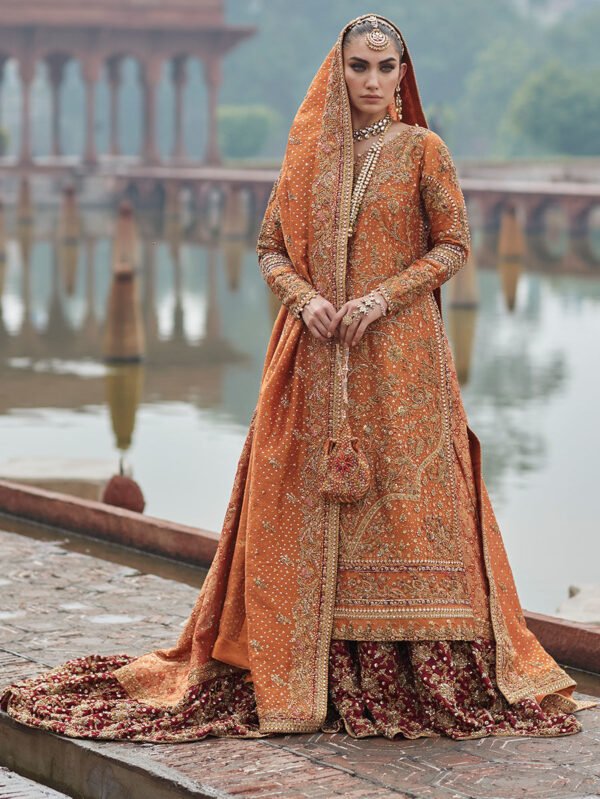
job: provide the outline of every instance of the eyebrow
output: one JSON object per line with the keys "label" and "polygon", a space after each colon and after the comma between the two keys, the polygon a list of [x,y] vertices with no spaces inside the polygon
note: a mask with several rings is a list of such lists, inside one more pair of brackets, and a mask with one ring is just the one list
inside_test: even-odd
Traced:
{"label": "eyebrow", "polygon": [[[353,60],[358,61],[365,64],[369,63],[368,60],[360,58],[361,57],[355,56],[351,56],[349,60]],[[395,62],[396,59],[392,56],[387,58],[380,61],[379,63],[382,64],[392,61]]]}

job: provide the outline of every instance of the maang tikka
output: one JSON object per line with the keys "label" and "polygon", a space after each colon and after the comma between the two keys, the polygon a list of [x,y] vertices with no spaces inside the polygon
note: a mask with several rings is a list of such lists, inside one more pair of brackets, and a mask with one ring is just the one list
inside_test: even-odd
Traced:
{"label": "maang tikka", "polygon": [[[368,14],[357,17],[347,26],[346,31],[349,31],[360,23],[367,22],[372,26],[371,30],[366,33],[365,38],[368,47],[377,51],[383,50],[390,44],[390,38],[386,32],[379,27],[380,21],[376,15],[372,14]],[[398,40],[400,47],[400,57],[402,58],[404,51],[404,47],[402,39],[400,35],[396,30],[392,29],[393,36]],[[386,26],[390,24],[381,19],[381,22],[385,22]]]}
{"label": "maang tikka", "polygon": [[366,44],[372,49],[377,51],[385,49],[389,43],[389,38],[387,34],[379,28],[379,22],[376,16],[371,16],[366,19],[372,25],[372,29],[366,34]]}

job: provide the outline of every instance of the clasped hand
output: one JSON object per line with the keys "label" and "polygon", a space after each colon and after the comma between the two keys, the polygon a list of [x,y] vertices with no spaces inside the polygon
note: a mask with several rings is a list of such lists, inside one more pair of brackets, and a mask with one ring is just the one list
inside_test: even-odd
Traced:
{"label": "clasped hand", "polygon": [[[350,314],[360,305],[362,298],[355,298],[348,301],[338,310],[323,296],[317,295],[307,303],[302,311],[302,318],[312,335],[322,341],[338,340],[341,345],[350,347],[359,343],[368,325],[383,315],[383,309],[376,302],[367,314],[358,313],[350,325],[343,324],[341,320],[346,314]],[[382,297],[383,303],[387,301]]]}

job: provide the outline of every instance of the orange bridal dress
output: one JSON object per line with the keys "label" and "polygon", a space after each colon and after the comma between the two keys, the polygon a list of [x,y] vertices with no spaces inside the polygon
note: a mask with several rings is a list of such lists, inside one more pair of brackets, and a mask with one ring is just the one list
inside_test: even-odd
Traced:
{"label": "orange bridal dress", "polygon": [[[4,689],[1,706],[18,721],[70,736],[149,741],[193,741],[209,735],[255,737],[276,733],[346,730],[351,735],[482,737],[488,735],[566,735],[582,729],[573,712],[594,704],[573,699],[574,680],[553,660],[526,626],[503,543],[481,473],[481,447],[467,420],[441,313],[440,285],[463,266],[471,245],[465,205],[449,150],[441,138],[427,128],[408,51],[408,70],[402,82],[404,120],[411,124],[386,142],[362,204],[355,233],[348,239],[349,202],[358,164],[354,164],[351,116],[343,74],[342,41],[344,29],[319,69],[294,120],[282,168],[267,207],[257,247],[262,275],[282,302],[267,349],[259,395],[239,461],[216,555],[184,629],[173,647],[141,655],[85,656]],[[337,306],[380,285],[390,299],[389,313],[372,324],[349,354],[347,420],[370,464],[374,481],[359,501],[340,503],[322,495],[318,471],[324,443],[339,432],[344,408],[340,375],[341,346],[313,338],[299,315],[299,305],[316,291]]]}

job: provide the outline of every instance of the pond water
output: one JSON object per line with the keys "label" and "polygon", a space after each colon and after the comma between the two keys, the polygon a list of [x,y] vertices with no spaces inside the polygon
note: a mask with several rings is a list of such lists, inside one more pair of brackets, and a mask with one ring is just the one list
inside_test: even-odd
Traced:
{"label": "pond water", "polygon": [[[120,451],[144,493],[148,514],[212,530],[220,529],[248,423],[256,402],[265,351],[278,306],[258,271],[252,235],[207,244],[180,236],[166,240],[162,227],[141,223],[139,292],[145,351],[144,365],[106,366],[103,332],[110,287],[113,217],[109,211],[84,211],[79,237],[56,237],[58,211],[43,211],[26,228],[7,218],[6,259],[0,266],[0,476],[96,498],[101,483],[118,468]],[[569,586],[598,582],[600,538],[597,534],[598,467],[594,460],[600,437],[597,415],[600,397],[598,346],[600,339],[600,268],[584,276],[555,268],[546,273],[523,263],[510,309],[502,278],[488,247],[477,273],[479,304],[475,311],[445,307],[446,327],[461,374],[463,397],[470,424],[483,443],[484,473],[524,607],[552,614],[567,596]]]}

